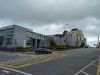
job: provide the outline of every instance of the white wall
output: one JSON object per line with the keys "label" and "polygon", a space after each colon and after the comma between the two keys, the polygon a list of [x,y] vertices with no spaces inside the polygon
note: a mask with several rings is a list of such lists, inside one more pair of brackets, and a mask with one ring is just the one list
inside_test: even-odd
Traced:
{"label": "white wall", "polygon": [[53,38],[54,40],[57,45],[64,45],[65,44],[63,36],[62,38],[61,38],[54,36]]}
{"label": "white wall", "polygon": [[[14,38],[13,43],[14,41],[14,47],[20,46],[23,47],[26,45],[26,29],[22,27],[18,26],[15,25],[14,28],[15,29]],[[15,43],[16,41],[16,45]]]}
{"label": "white wall", "polygon": [[75,42],[76,46],[80,46],[84,40],[85,37],[84,36],[83,32],[80,30],[75,30],[77,31],[72,31],[70,32],[74,37]]}
{"label": "white wall", "polygon": [[66,44],[67,44],[72,47],[75,46],[75,40],[73,35],[72,34],[68,34],[65,36]]}

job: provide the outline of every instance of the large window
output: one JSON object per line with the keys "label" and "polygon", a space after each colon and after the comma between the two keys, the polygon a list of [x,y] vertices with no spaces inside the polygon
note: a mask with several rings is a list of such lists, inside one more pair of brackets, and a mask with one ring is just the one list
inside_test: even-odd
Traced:
{"label": "large window", "polygon": [[32,38],[30,36],[27,40],[27,45],[32,45]]}
{"label": "large window", "polygon": [[9,28],[9,29],[0,30],[0,33],[3,34],[13,34],[14,29],[13,28]]}
{"label": "large window", "polygon": [[6,38],[6,45],[11,45],[12,43],[12,38]]}
{"label": "large window", "polygon": [[5,31],[7,32],[5,33],[9,34],[13,34],[13,29],[10,29]]}
{"label": "large window", "polygon": [[4,37],[2,36],[0,36],[0,46],[4,45],[3,44]]}

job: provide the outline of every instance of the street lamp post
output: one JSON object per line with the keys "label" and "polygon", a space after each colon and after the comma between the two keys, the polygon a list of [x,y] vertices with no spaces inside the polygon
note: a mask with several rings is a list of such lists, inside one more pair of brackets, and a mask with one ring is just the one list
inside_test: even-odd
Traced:
{"label": "street lamp post", "polygon": [[99,42],[99,34],[98,36],[98,44]]}
{"label": "street lamp post", "polygon": [[[66,48],[66,44],[65,35],[64,38],[64,50]],[[64,31],[66,31],[66,25],[67,25],[69,24],[65,24],[64,27]]]}
{"label": "street lamp post", "polygon": [[1,26],[6,26],[4,24],[0,23]]}
{"label": "street lamp post", "polygon": [[64,27],[64,32],[66,30],[66,26],[69,24],[65,24]]}

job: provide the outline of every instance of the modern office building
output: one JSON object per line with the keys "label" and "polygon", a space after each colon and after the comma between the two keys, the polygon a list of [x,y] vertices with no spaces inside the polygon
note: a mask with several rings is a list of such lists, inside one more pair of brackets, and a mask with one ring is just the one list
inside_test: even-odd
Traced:
{"label": "modern office building", "polygon": [[32,45],[30,46],[37,47],[47,47],[48,45],[48,37],[45,35],[33,32],[33,30],[31,29],[26,28],[16,25],[12,25],[8,26],[0,28],[0,47],[5,47],[9,48],[18,47],[26,47]]}

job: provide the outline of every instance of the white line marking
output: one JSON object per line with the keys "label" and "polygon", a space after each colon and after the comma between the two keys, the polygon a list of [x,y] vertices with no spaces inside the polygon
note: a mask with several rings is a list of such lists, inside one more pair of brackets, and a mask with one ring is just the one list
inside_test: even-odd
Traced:
{"label": "white line marking", "polygon": [[28,75],[33,75],[28,73],[27,73],[14,69],[3,67],[1,67],[1,68],[13,71],[23,74]]}
{"label": "white line marking", "polygon": [[83,73],[87,75],[91,75],[83,71],[80,71]]}
{"label": "white line marking", "polygon": [[6,70],[2,70],[2,72],[6,73],[10,73],[10,71]]}
{"label": "white line marking", "polygon": [[97,59],[93,61],[83,68],[73,75],[77,75],[85,69],[98,60],[99,59]]}
{"label": "white line marking", "polygon": [[3,75],[7,75],[5,74],[0,74]]}
{"label": "white line marking", "polygon": [[96,67],[98,66],[94,64],[90,64],[92,65]]}

